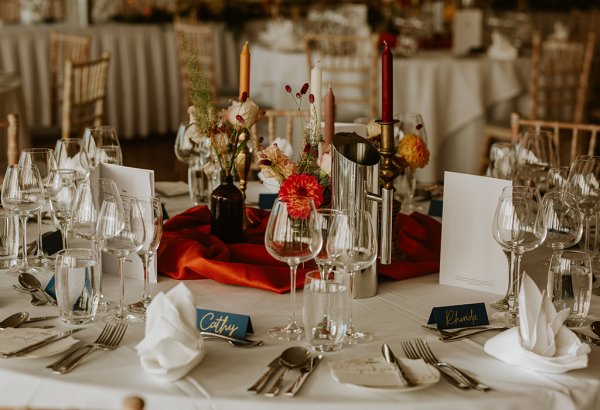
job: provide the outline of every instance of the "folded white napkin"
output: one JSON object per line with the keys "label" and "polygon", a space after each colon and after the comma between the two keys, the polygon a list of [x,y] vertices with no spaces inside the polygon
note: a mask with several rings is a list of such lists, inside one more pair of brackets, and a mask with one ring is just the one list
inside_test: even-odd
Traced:
{"label": "folded white napkin", "polygon": [[[357,385],[361,386],[386,387],[403,386],[404,384],[394,366],[379,358],[362,358],[358,359],[351,359],[343,361],[331,362],[330,367],[332,375],[340,383]],[[437,382],[440,376],[439,372],[432,370],[422,359],[414,360],[403,358],[398,358],[411,379],[415,384],[429,384]]]}
{"label": "folded white napkin", "polygon": [[538,372],[555,373],[562,373],[575,369],[587,367],[590,348],[587,344],[582,343],[576,335],[563,324],[569,313],[569,309],[564,309],[557,313],[556,309],[544,291],[540,292],[533,280],[526,273],[524,275],[519,296],[520,325],[510,329],[488,340],[483,349],[489,354],[505,362]]}
{"label": "folded white napkin", "polygon": [[165,294],[161,292],[156,296],[148,307],[146,314],[145,337],[136,347],[143,369],[167,381],[174,381],[184,376],[196,366],[203,358],[205,354],[204,342],[196,326],[197,314],[192,293],[182,282]]}
{"label": "folded white napkin", "polygon": [[518,54],[518,50],[510,43],[509,39],[499,32],[494,30],[491,35],[492,43],[488,49],[487,54],[489,58],[501,60],[512,60],[516,59]]}

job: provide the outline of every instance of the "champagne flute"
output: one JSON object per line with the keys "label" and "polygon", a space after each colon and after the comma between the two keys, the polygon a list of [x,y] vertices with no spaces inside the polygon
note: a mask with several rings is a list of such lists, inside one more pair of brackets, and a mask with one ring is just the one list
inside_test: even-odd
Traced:
{"label": "champagne flute", "polygon": [[323,243],[319,252],[315,257],[315,261],[321,274],[321,280],[327,280],[327,273],[333,269],[334,265],[327,252],[327,240],[329,231],[333,222],[334,217],[340,213],[339,210],[328,208],[319,208],[317,211],[317,219],[316,217],[317,224],[321,231]]}
{"label": "champagne flute", "polygon": [[76,171],[69,169],[59,169],[51,172],[47,191],[50,201],[50,206],[55,218],[58,220],[62,238],[62,249],[68,249],[68,227],[71,217],[71,212],[76,190]]}
{"label": "champagne flute", "polygon": [[[47,194],[47,189],[51,171],[56,170],[57,166],[52,150],[47,148],[27,148],[21,151],[19,162],[20,165],[30,166],[32,165],[36,167],[41,178],[41,181],[45,189],[45,194]],[[44,255],[42,244],[42,213],[44,205],[49,201],[46,195],[46,201],[37,211],[38,245],[35,259],[32,261],[34,266],[39,267],[50,267],[53,263],[50,258]]]}
{"label": "champagne flute", "polygon": [[22,227],[22,263],[14,273],[34,273],[37,271],[29,266],[27,258],[27,239],[26,235],[27,223],[27,218],[34,212],[39,210],[47,200],[41,177],[36,166],[26,162],[24,165],[9,165],[4,177],[1,198],[2,206],[19,217]]}
{"label": "champagne flute", "polygon": [[354,293],[354,279],[357,272],[368,267],[375,262],[377,254],[377,241],[370,214],[364,210],[347,210],[335,216],[328,235],[327,244],[327,253],[337,268],[342,269],[347,275],[348,296],[350,301],[350,312],[347,330],[347,343],[352,344],[370,342],[374,338],[371,333],[355,330],[352,319],[352,301]]}
{"label": "champagne flute", "polygon": [[103,294],[102,287],[102,253],[99,247],[96,232],[96,228],[99,212],[105,198],[120,198],[120,194],[115,182],[113,180],[104,178],[90,178],[79,183],[76,191],[71,214],[71,229],[74,234],[79,237],[90,241],[92,249],[98,262],[98,269],[100,273],[99,296],[99,311],[107,311],[109,304]]}
{"label": "champagne flute", "polygon": [[[523,254],[538,247],[545,240],[547,232],[545,228],[543,214],[539,209],[541,204],[541,198],[538,188],[518,186],[510,186],[504,188],[498,202],[494,216],[492,228],[493,237],[503,250],[511,252],[511,259],[507,295],[499,301],[505,301],[508,315],[502,318],[509,323],[515,323],[518,317],[518,298],[521,282],[521,262]],[[498,300],[494,305],[503,306]]]}
{"label": "champagne flute", "polygon": [[112,196],[105,196],[98,218],[96,232],[99,244],[102,250],[114,255],[118,258],[120,281],[120,294],[117,312],[103,317],[104,322],[113,324],[120,323],[132,324],[144,321],[144,316],[133,312],[127,311],[124,305],[124,271],[123,266],[125,258],[132,253],[138,252],[144,244],[146,233],[141,209],[139,201],[133,197],[123,198]]}
{"label": "champagne flute", "polygon": [[318,253],[322,245],[321,231],[316,222],[316,211],[314,203],[311,198],[290,196],[283,198],[277,198],[273,206],[266,229],[265,238],[265,246],[270,255],[276,259],[287,263],[290,268],[290,291],[291,307],[288,325],[271,328],[268,332],[270,336],[282,340],[300,340],[303,335],[303,329],[296,321],[295,303],[296,289],[296,271],[299,264],[314,258]]}
{"label": "champagne flute", "polygon": [[78,180],[85,179],[90,170],[90,163],[87,154],[83,148],[83,141],[79,138],[72,138],[70,139],[58,139],[55,145],[54,154],[59,169],[68,169],[76,171]]}
{"label": "champagne flute", "polygon": [[[163,218],[162,207],[159,199],[155,197],[136,198],[141,208],[143,219],[146,229],[146,237],[143,245],[137,253],[143,263],[144,281],[144,288],[143,295],[141,300],[128,306],[129,310],[136,313],[145,314],[147,308],[151,301],[149,289],[149,284],[148,267],[158,248],[161,239],[163,228]],[[127,199],[130,197],[122,197]]]}
{"label": "champagne flute", "polygon": [[[99,149],[101,147],[113,147],[108,150],[121,152],[120,144],[115,129],[111,126],[104,125],[102,126],[94,126],[85,128],[83,136],[83,148],[87,155],[90,165],[90,169],[95,169],[101,161],[102,153]],[[119,156],[122,158],[122,152]]]}

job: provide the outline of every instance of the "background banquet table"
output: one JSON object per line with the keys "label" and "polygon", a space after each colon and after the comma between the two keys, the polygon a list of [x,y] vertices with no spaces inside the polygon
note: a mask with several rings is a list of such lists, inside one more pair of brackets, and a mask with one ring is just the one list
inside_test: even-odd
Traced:
{"label": "background banquet table", "polygon": [[[176,130],[181,120],[182,102],[179,75],[179,68],[173,28],[170,24],[140,24],[108,23],[82,28],[64,24],[40,25],[34,27],[14,25],[3,27],[0,37],[0,70],[17,73],[21,76],[27,109],[27,121],[32,126],[49,126],[51,121],[50,107],[49,38],[52,31],[91,36],[91,59],[99,58],[103,51],[110,51],[111,57],[107,89],[106,123],[116,126],[120,138],[142,137],[154,134],[163,134]],[[237,85],[238,77],[237,48],[231,33],[225,30],[224,25],[215,23],[217,27],[216,45],[217,85],[227,87]]]}
{"label": "background banquet table", "polygon": [[[418,171],[419,179],[424,182],[434,182],[442,180],[444,171],[476,173],[482,145],[484,125],[488,119],[498,119],[508,124],[510,113],[522,103],[518,98],[526,92],[528,81],[530,61],[527,57],[511,61],[490,60],[487,56],[467,57],[455,57],[445,52],[422,52],[410,58],[395,58],[393,67],[394,73],[394,107],[395,117],[404,112],[417,112],[422,114],[427,131],[428,143],[432,159],[427,167]],[[291,84],[294,91],[310,78],[305,53],[274,50],[261,45],[254,45],[252,49],[251,96],[261,104],[267,104],[278,109],[295,109],[294,101],[284,90],[285,84]],[[338,116],[344,116],[343,107],[338,107]],[[362,116],[368,116],[368,105],[365,99],[365,112]]]}
{"label": "background banquet table", "polygon": [[[255,289],[223,285],[210,280],[185,281],[186,285],[192,290],[198,307],[247,314],[251,316],[256,338],[265,339],[265,346],[251,349],[234,348],[221,341],[206,341],[207,354],[202,363],[183,379],[173,383],[162,382],[142,370],[134,347],[143,337],[144,325],[130,326],[121,346],[116,351],[96,353],[70,374],[58,376],[43,368],[55,358],[0,360],[0,405],[24,406],[49,408],[118,409],[123,398],[129,395],[139,395],[147,401],[147,409],[278,409],[283,407],[293,409],[363,409],[367,406],[372,409],[432,409],[451,408],[472,409],[543,408],[547,410],[595,409],[600,406],[600,348],[592,347],[588,368],[558,375],[529,372],[501,362],[484,353],[482,346],[489,334],[458,342],[444,344],[422,329],[433,306],[448,305],[492,300],[498,295],[440,285],[437,274],[403,281],[380,283],[378,294],[374,297],[355,301],[354,317],[357,325],[376,334],[373,343],[351,347],[329,354],[296,398],[281,397],[271,398],[249,393],[245,390],[266,370],[266,365],[289,344],[269,339],[265,334],[270,327],[287,321],[290,295],[279,295]],[[339,384],[329,374],[328,362],[350,358],[379,357],[381,344],[387,342],[398,355],[403,356],[399,341],[417,337],[427,337],[438,356],[474,374],[495,389],[489,393],[459,391],[443,380],[430,388],[409,393],[372,391]],[[51,307],[31,307],[28,297],[13,290],[10,285],[13,280],[4,276],[0,282],[0,318],[16,311],[27,310],[33,316],[55,313]],[[106,275],[105,293],[114,298],[118,289],[116,275]],[[76,336],[91,342],[103,326],[97,323]],[[161,277],[152,292],[168,290],[179,282]],[[528,271],[540,271],[539,261],[528,254],[525,261]],[[600,313],[600,297],[592,296],[592,317],[598,320]],[[129,279],[126,288],[141,290],[141,281]],[[138,292],[130,292],[132,300],[137,299]],[[544,275],[538,275],[538,283],[543,284]]]}

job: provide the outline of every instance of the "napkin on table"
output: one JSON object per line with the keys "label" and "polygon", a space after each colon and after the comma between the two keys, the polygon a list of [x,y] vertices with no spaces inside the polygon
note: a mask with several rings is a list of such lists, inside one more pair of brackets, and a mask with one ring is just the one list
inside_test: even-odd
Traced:
{"label": "napkin on table", "polygon": [[203,358],[205,354],[204,342],[196,327],[197,314],[192,293],[182,282],[167,293],[160,292],[148,306],[146,314],[145,337],[136,347],[143,369],[167,381],[174,381],[184,376],[196,366]]}
{"label": "napkin on table", "polygon": [[564,309],[558,312],[544,291],[540,292],[533,280],[525,273],[519,295],[520,326],[512,328],[488,340],[483,349],[489,354],[505,362],[538,372],[555,373],[562,373],[575,369],[587,367],[590,348],[587,344],[582,343],[576,335],[563,324],[569,313],[569,309]]}
{"label": "napkin on table", "polygon": [[[381,359],[370,358],[366,359],[350,359],[342,361],[331,362],[330,365],[332,376],[341,383],[377,387],[388,387],[401,386],[404,384],[399,375],[395,367]],[[440,377],[439,373],[434,373],[428,365],[421,359],[414,360],[403,358],[398,358],[403,366],[404,370],[408,372],[411,380],[417,384],[426,384],[435,383]]]}
{"label": "napkin on table", "polygon": [[489,58],[500,60],[513,60],[517,58],[518,52],[517,50],[504,35],[497,31],[493,31],[491,35],[492,43],[488,49],[487,54]]}

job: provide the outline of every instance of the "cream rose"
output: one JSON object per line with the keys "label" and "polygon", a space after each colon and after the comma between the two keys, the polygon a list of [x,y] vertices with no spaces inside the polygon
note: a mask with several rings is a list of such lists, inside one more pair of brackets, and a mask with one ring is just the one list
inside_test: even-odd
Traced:
{"label": "cream rose", "polygon": [[[254,101],[248,98],[245,102],[233,101],[231,105],[228,107],[226,115],[227,120],[235,127],[238,128],[238,127],[251,128],[255,124],[258,118],[260,112],[259,108]],[[237,120],[240,115],[243,119],[243,123]]]}

